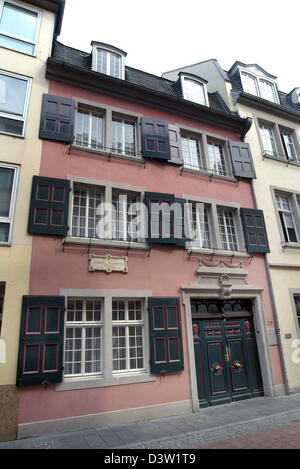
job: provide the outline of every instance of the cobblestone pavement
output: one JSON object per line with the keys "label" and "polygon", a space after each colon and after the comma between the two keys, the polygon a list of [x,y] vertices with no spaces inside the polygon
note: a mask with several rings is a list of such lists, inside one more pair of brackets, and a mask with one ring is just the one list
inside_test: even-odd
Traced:
{"label": "cobblestone pavement", "polygon": [[273,397],[260,397],[218,406],[201,409],[198,413],[192,413],[142,422],[97,428],[60,434],[53,434],[45,436],[12,441],[0,444],[0,449],[117,449],[122,450],[137,449],[160,449],[164,450],[179,449],[238,448],[281,448],[283,444],[288,448],[300,448],[300,398],[300,394],[294,394],[289,396]]}
{"label": "cobblestone pavement", "polygon": [[296,423],[271,429],[266,431],[248,434],[244,436],[222,441],[206,446],[200,446],[199,449],[273,449],[300,449],[300,422],[296,422]]}

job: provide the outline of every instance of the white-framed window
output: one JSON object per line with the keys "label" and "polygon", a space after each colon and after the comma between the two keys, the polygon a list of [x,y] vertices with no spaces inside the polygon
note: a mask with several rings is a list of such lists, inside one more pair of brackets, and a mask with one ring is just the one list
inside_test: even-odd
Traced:
{"label": "white-framed window", "polygon": [[75,144],[85,147],[95,149],[102,149],[104,146],[104,113],[97,110],[85,109],[84,107],[78,106],[76,117]]}
{"label": "white-framed window", "polygon": [[275,193],[276,206],[278,213],[279,217],[284,238],[287,243],[298,243],[299,241],[295,223],[295,218],[292,207],[292,202],[291,195],[283,194],[276,192]]}
{"label": "white-framed window", "polygon": [[278,153],[276,145],[275,136],[274,137],[273,126],[270,124],[260,123],[259,128],[260,129],[260,133],[263,149],[264,154],[272,156],[276,156]]}
{"label": "white-framed window", "polygon": [[92,238],[96,238],[97,236],[96,228],[100,218],[97,208],[104,202],[104,192],[102,188],[92,187],[80,185],[75,185],[73,191],[72,227],[71,232],[73,237]]}
{"label": "white-framed window", "polygon": [[74,183],[72,193],[73,193],[72,202],[70,235],[74,238],[84,238],[115,241],[137,242],[141,242],[141,236],[143,232],[141,221],[137,215],[140,209],[139,205],[141,201],[141,193],[115,188],[108,188],[104,186],[95,186],[79,183]]}
{"label": "white-framed window", "polygon": [[64,366],[64,375],[72,377],[87,376],[97,374],[101,374],[103,370],[103,300],[96,298],[68,298],[66,318],[65,339]]}
{"label": "white-framed window", "polygon": [[240,71],[241,79],[244,91],[248,93],[265,99],[271,101],[275,103],[279,103],[279,100],[275,85],[272,81],[248,72],[249,71]]}
{"label": "white-framed window", "polygon": [[200,104],[207,106],[209,105],[207,92],[206,85],[203,81],[185,76],[182,76],[182,83],[183,95],[184,99]]}
{"label": "white-framed window", "polygon": [[212,172],[217,175],[221,175],[225,176],[227,174],[226,167],[224,150],[224,146],[221,143],[210,140],[209,139],[207,143],[208,147],[209,167]]}
{"label": "white-framed window", "polygon": [[113,116],[112,121],[112,151],[119,154],[131,156],[136,156],[136,123],[132,120],[124,118],[118,117]]}
{"label": "white-framed window", "polygon": [[199,138],[194,136],[182,133],[181,136],[181,144],[184,166],[188,168],[199,170],[203,168],[203,165],[201,160],[200,143]]}
{"label": "white-framed window", "polygon": [[0,133],[3,133],[20,136],[24,136],[25,130],[25,124],[27,115],[31,85],[31,79],[5,72],[0,70]]}
{"label": "white-framed window", "polygon": [[190,232],[192,236],[192,240],[189,247],[198,248],[205,248],[209,249],[212,247],[211,238],[211,232],[209,210],[209,206],[195,202],[189,202],[189,212],[190,228]]}
{"label": "white-framed window", "polygon": [[108,45],[103,43],[92,41],[93,50],[92,51],[92,70],[117,78],[121,79],[125,79],[125,58],[127,54],[123,51],[113,46]]}
{"label": "white-framed window", "polygon": [[18,166],[2,163],[0,163],[0,244],[11,244],[13,222],[16,200],[17,189],[19,174],[19,168]]}
{"label": "white-framed window", "polygon": [[222,244],[222,248],[225,250],[236,251],[238,250],[238,243],[237,232],[235,222],[235,216],[234,212],[230,209],[222,207],[218,207],[218,221]]}
{"label": "white-framed window", "polygon": [[[145,298],[125,298],[113,297],[109,298],[99,297],[76,297],[68,296],[67,301],[67,307],[65,323],[64,360],[64,382],[72,382],[87,379],[104,379],[108,384],[114,384],[113,379],[118,384],[118,377],[133,377],[137,374],[142,375],[147,371],[146,362],[145,339]],[[99,380],[99,385],[106,385]],[[97,387],[97,382],[93,381]]]}
{"label": "white-framed window", "polygon": [[38,11],[23,5],[21,5],[12,1],[0,0],[0,46],[8,48],[30,55],[36,55],[36,50],[40,24],[41,13]]}
{"label": "white-framed window", "polygon": [[289,160],[297,162],[298,158],[295,144],[294,133],[291,131],[283,129],[280,129],[281,138],[284,150],[285,157]]}
{"label": "white-framed window", "polygon": [[144,356],[144,329],[143,304],[142,300],[128,299],[113,299],[112,304],[112,367],[113,373],[139,371],[145,369]]}

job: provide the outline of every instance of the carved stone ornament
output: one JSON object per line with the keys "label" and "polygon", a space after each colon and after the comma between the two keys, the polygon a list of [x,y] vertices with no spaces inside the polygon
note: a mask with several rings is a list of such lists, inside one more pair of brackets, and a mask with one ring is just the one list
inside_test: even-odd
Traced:
{"label": "carved stone ornament", "polygon": [[221,289],[221,296],[226,297],[230,297],[230,296],[232,292],[232,284],[230,280],[230,278],[228,274],[222,274],[219,278],[219,282]]}
{"label": "carved stone ornament", "polygon": [[100,271],[104,271],[107,273],[117,272],[128,273],[128,256],[113,256],[109,254],[103,256],[91,254],[89,257],[89,272]]}

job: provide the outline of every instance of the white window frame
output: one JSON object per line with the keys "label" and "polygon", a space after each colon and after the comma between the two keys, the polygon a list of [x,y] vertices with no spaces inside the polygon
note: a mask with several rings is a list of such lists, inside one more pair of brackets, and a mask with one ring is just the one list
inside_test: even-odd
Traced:
{"label": "white window frame", "polygon": [[12,240],[13,226],[15,211],[16,206],[17,192],[19,180],[19,176],[20,168],[19,166],[0,162],[0,167],[2,167],[14,170],[14,178],[12,190],[11,195],[11,201],[10,206],[9,217],[0,217],[0,223],[10,224],[8,240],[7,242],[0,241],[0,245],[10,245]]}
{"label": "white window frame", "polygon": [[[63,381],[55,386],[55,391],[62,391],[76,389],[94,388],[145,382],[156,381],[156,376],[151,374],[149,362],[150,358],[149,354],[150,344],[147,306],[147,298],[153,295],[151,290],[122,290],[80,289],[60,289],[59,294],[66,297],[66,306],[69,299],[90,299],[101,300],[103,305],[102,325],[103,329],[103,337],[102,372],[94,375],[70,376],[63,376]],[[113,371],[113,345],[112,334],[113,320],[112,305],[114,300],[138,300],[142,301],[144,332],[143,352],[144,356],[144,368],[140,369],[130,370],[125,372]],[[64,344],[66,339],[66,319],[65,322],[65,337]],[[65,346],[64,348],[64,358],[65,356]]]}
{"label": "white window frame", "polygon": [[[100,109],[94,108],[94,109],[87,107],[78,105],[76,113],[76,123],[74,133],[75,133],[74,138],[75,144],[82,147],[98,150],[102,150],[105,146],[105,127],[106,121],[105,116],[105,112]],[[99,118],[102,118],[102,141],[101,145],[97,146],[92,146],[92,125],[93,115]],[[87,144],[80,142],[77,136],[78,128],[79,124],[78,113],[84,114],[88,116],[88,140]]]}
{"label": "white window frame", "polygon": [[25,137],[25,131],[28,111],[30,95],[31,91],[32,79],[27,77],[18,75],[1,70],[0,71],[0,75],[4,75],[13,78],[27,82],[27,86],[25,99],[23,107],[23,112],[22,116],[16,116],[16,115],[4,112],[0,112],[0,117],[8,120],[19,121],[23,122],[23,127],[22,134],[18,134],[2,131],[0,131],[0,134],[11,135],[18,137]]}
{"label": "white window frame", "polygon": [[[197,246],[197,240],[195,244],[193,241],[186,243],[186,249],[191,252],[208,253],[215,253],[219,255],[228,256],[232,255],[232,253],[240,257],[250,257],[247,251],[241,220],[239,214],[241,206],[236,203],[227,204],[222,201],[186,194],[182,194],[182,198],[186,199],[189,205],[194,202],[205,205],[204,206],[207,210],[209,228],[210,242],[210,248]],[[232,212],[237,246],[237,250],[224,249],[222,239],[222,235],[219,223],[218,210],[226,210]],[[192,228],[191,221],[190,209],[188,210],[189,224],[190,228]],[[199,236],[201,237],[201,232]]]}
{"label": "white window frame", "polygon": [[[280,104],[278,93],[276,87],[275,82],[270,79],[265,77],[266,76],[259,76],[254,73],[253,72],[246,69],[240,68],[239,69],[240,75],[243,88],[243,90],[247,93],[252,94],[254,94],[249,92],[251,91],[244,90],[245,82],[245,80],[243,83],[243,76],[247,75],[248,76],[254,80],[255,80],[255,85],[257,93],[255,94],[256,96],[274,103],[279,104]],[[263,96],[262,87],[262,83],[264,82],[271,86],[272,90],[273,98],[275,99],[271,100]]]}
{"label": "white window frame", "polygon": [[[226,151],[224,143],[209,137],[207,140],[208,158],[208,167],[211,172],[215,175],[222,176],[226,176],[228,173],[227,164],[228,166],[226,155]],[[212,166],[211,154],[210,149],[209,151],[209,146],[213,146],[214,160]],[[215,146],[217,148],[221,147],[221,154],[216,154]],[[220,159],[221,165],[222,168],[219,167],[218,159]]]}
{"label": "white window frame", "polygon": [[[206,81],[202,80],[200,79],[202,78],[195,77],[187,74],[181,73],[180,75],[181,85],[183,96],[183,98],[190,101],[201,105],[208,106],[209,106],[209,102],[208,97]],[[192,96],[190,91],[188,88],[188,83],[191,82],[201,87],[201,96],[203,96],[203,100],[201,99],[199,100],[197,96],[196,99]]]}
{"label": "white window frame", "polygon": [[37,19],[35,35],[34,40],[25,39],[21,36],[9,34],[0,30],[0,34],[17,40],[24,43],[30,44],[34,46],[34,50],[32,54],[14,49],[13,47],[9,47],[5,46],[5,47],[15,51],[23,54],[32,56],[36,56],[37,47],[40,29],[41,21],[42,16],[41,11],[35,9],[13,1],[9,0],[0,0],[0,17],[1,19],[5,3],[13,5],[21,9],[33,12],[37,14]]}
{"label": "white window frame", "polygon": [[[274,126],[270,123],[267,124],[263,122],[260,122],[259,125],[260,136],[262,143],[263,150],[263,154],[267,156],[275,156],[275,158],[278,154],[278,151],[275,137],[274,132]],[[270,144],[271,149],[267,148]],[[268,131],[268,134],[265,132]]]}
{"label": "white window frame", "polygon": [[[113,153],[117,153],[118,154],[127,156],[136,157],[137,151],[136,123],[134,119],[127,117],[119,115],[114,115],[113,113],[112,117],[111,126],[113,129],[113,122],[116,122],[121,123],[122,133],[122,146],[121,150],[116,149],[118,148],[113,148],[113,130],[111,131],[112,135],[112,141],[111,148]],[[132,152],[131,150],[127,151],[126,149],[125,140],[125,132],[126,124],[129,124],[133,126],[134,145],[134,149]]]}
{"label": "white window frame", "polygon": [[[125,64],[126,52],[112,46],[92,41],[92,47],[93,45],[92,54],[92,70],[93,70],[99,73],[103,73],[114,78],[125,80]],[[120,76],[113,76],[112,71],[111,60],[114,55],[120,57]],[[107,57],[106,70],[102,72],[98,70],[99,51],[103,51],[107,53]]]}
{"label": "white window frame", "polygon": [[[182,151],[183,163],[184,167],[187,168],[196,170],[200,171],[203,170],[203,165],[201,147],[200,136],[194,135],[184,131],[181,131],[180,137],[181,141],[181,147]],[[197,156],[198,162],[197,166],[193,165],[192,150],[191,141],[196,141],[197,152]],[[187,162],[187,158],[185,158],[183,143],[183,139],[186,139],[188,144],[188,154],[189,162]]]}
{"label": "white window frame", "polygon": [[[121,374],[125,374],[138,372],[142,372],[146,371],[145,364],[145,336],[144,332],[145,326],[145,304],[142,300],[134,298],[127,299],[121,298],[112,298],[112,312],[114,312],[113,307],[113,302],[124,302],[125,306],[125,316],[124,320],[116,319],[115,321],[113,317],[112,318],[112,371],[113,375]],[[129,329],[131,327],[142,327],[142,343],[143,353],[142,358],[143,362],[143,366],[139,368],[130,368],[130,352]],[[114,347],[114,338],[117,338],[113,334],[113,328],[125,328],[125,355],[126,369],[114,369],[114,361],[118,359],[114,357],[114,350],[118,350],[118,347]],[[141,304],[141,320],[129,320],[129,302],[135,302],[140,300]]]}
{"label": "white window frame", "polygon": [[279,126],[280,135],[282,140],[282,143],[284,151],[284,155],[288,161],[292,161],[298,163],[299,163],[299,158],[297,150],[296,136],[294,131],[290,129],[286,129]]}
{"label": "white window frame", "polygon": [[[73,223],[74,191],[74,187],[85,189],[98,190],[103,194],[103,201],[107,204],[107,208],[111,207],[113,194],[113,191],[127,195],[138,195],[138,203],[142,203],[144,198],[144,194],[147,189],[146,187],[137,186],[133,186],[125,184],[114,183],[110,181],[104,181],[80,177],[67,176],[71,184],[71,190],[73,195],[70,199],[69,220],[68,225],[70,228],[68,236],[66,237],[64,241],[69,244],[88,244],[121,247],[128,247],[130,242],[130,248],[137,249],[147,249],[147,238],[140,238],[136,240],[129,240],[127,237],[125,240],[119,239],[113,239],[112,234],[112,211],[108,214],[105,220],[108,224],[107,236],[104,238],[91,238],[72,235]],[[141,229],[141,233],[147,234],[147,227],[145,213],[141,214],[144,225],[140,227]]]}
{"label": "white window frame", "polygon": [[[103,314],[104,316],[103,300],[98,298],[92,298],[88,297],[80,298],[75,298],[69,297],[67,303],[67,307],[65,325],[64,352],[64,365],[66,362],[66,353],[73,351],[71,350],[66,350],[66,341],[70,340],[67,336],[67,330],[81,329],[81,335],[80,339],[81,341],[80,358],[79,362],[74,360],[67,363],[80,363],[81,367],[80,373],[65,373],[65,378],[84,377],[98,375],[102,375],[103,371]],[[99,338],[100,344],[100,361],[101,367],[99,372],[85,372],[85,367],[88,360],[86,358],[86,333],[87,329],[92,329],[96,328],[100,329],[100,334]],[[81,321],[68,321],[68,305],[69,301],[82,301],[83,305],[81,313],[82,313],[82,317]],[[87,301],[98,301],[101,305],[101,317],[100,321],[87,321]],[[80,349],[75,349],[73,352],[73,357],[76,352],[78,353]]]}
{"label": "white window frame", "polygon": [[[298,215],[299,210],[297,202],[297,198],[296,194],[289,192],[290,193],[285,192],[275,189],[274,192],[274,197],[275,207],[281,234],[282,242],[288,245],[299,245],[299,224],[296,219],[299,218],[299,213]],[[282,197],[287,197],[289,205],[289,209],[284,208],[282,207],[278,207],[277,196]],[[293,228],[295,232],[296,241],[290,241],[290,237],[288,232],[288,228]],[[288,227],[285,220],[285,215],[290,216],[292,221],[293,227]],[[284,232],[286,232],[288,240],[284,233]],[[282,218],[280,215],[281,212]]]}
{"label": "white window frame", "polygon": [[[103,115],[103,142],[102,149],[92,148],[91,145],[85,145],[76,140],[76,134],[78,122],[78,112],[75,113],[74,140],[72,147],[82,150],[94,153],[100,153],[106,155],[137,161],[143,162],[144,160],[141,155],[141,143],[140,132],[138,132],[139,125],[138,124],[142,114],[125,109],[107,105],[75,97],[73,97],[76,103],[76,108],[83,112],[94,113]],[[135,147],[135,152],[126,152],[124,146],[121,151],[112,150],[112,125],[113,119],[126,121],[134,125]],[[91,138],[89,133],[89,143]]]}
{"label": "white window frame", "polygon": [[[238,235],[236,223],[236,213],[231,208],[220,206],[217,207],[218,219],[218,226],[219,232],[221,237],[222,249],[226,251],[238,251],[239,249]],[[236,248],[231,249],[230,244],[231,244],[230,237],[231,233],[230,233],[228,224],[226,221],[225,211],[231,214],[232,218],[232,226],[234,230],[234,235],[236,240],[235,245],[236,243]],[[222,217],[224,224],[226,241],[223,240],[222,235],[223,234],[221,229],[220,220],[220,215],[222,215]],[[229,246],[227,247],[229,248],[224,247],[224,243]]]}

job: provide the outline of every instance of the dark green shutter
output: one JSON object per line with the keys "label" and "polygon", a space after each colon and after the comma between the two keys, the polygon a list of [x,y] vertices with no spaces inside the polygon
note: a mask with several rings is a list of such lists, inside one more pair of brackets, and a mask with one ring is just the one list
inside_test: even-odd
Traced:
{"label": "dark green shutter", "polygon": [[74,131],[75,102],[71,99],[47,94],[43,95],[39,137],[43,139],[47,139],[69,143],[73,142]]}
{"label": "dark green shutter", "polygon": [[69,204],[70,182],[69,180],[44,177],[40,176],[34,176],[33,178],[30,209],[29,215],[28,230],[29,233],[65,236],[68,230],[68,214]]}
{"label": "dark green shutter", "polygon": [[23,296],[20,333],[19,352],[17,370],[17,385],[32,385],[46,383],[54,383],[61,382],[62,378],[63,364],[63,345],[64,323],[65,297],[61,296]]}
{"label": "dark green shutter", "polygon": [[270,252],[267,234],[265,224],[264,218],[263,211],[255,209],[242,208],[240,210],[243,227],[247,251],[251,253],[260,252],[265,253]]}
{"label": "dark green shutter", "polygon": [[141,118],[141,127],[142,149],[142,156],[146,158],[152,158],[164,160],[170,160],[170,144],[169,137],[168,122],[164,120],[157,119],[151,118]]}
{"label": "dark green shutter", "polygon": [[150,343],[150,365],[152,373],[170,372],[179,371],[184,369],[184,364],[182,342],[180,304],[179,298],[173,297],[168,298],[162,297],[151,297],[148,299],[149,319]]}
{"label": "dark green shutter", "polygon": [[251,179],[256,178],[256,175],[250,147],[247,143],[242,142],[238,141],[229,141],[229,146],[231,157],[234,175],[238,177]]}

